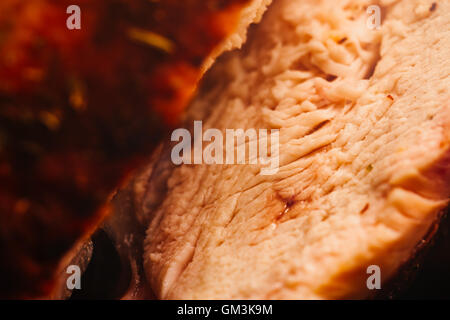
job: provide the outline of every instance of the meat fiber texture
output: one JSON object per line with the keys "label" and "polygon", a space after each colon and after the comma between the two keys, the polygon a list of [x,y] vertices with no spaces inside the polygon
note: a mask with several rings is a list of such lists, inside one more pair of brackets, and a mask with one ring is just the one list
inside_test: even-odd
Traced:
{"label": "meat fiber texture", "polygon": [[319,299],[364,298],[371,294],[367,286],[367,268],[373,264],[380,267],[383,284],[408,260],[448,202],[450,191],[450,64],[450,1],[380,1],[382,24],[379,30],[368,28],[369,15],[366,9],[372,2],[361,0],[275,0],[259,25],[252,29],[244,47],[220,58],[208,74],[187,115],[186,127],[191,129],[193,120],[203,120],[203,129],[264,128],[280,130],[280,169],[275,175],[260,175],[261,165],[171,165],[170,146],[163,147],[153,163],[136,185],[137,212],[142,222],[148,224],[144,257],[147,276],[156,295],[163,299]]}

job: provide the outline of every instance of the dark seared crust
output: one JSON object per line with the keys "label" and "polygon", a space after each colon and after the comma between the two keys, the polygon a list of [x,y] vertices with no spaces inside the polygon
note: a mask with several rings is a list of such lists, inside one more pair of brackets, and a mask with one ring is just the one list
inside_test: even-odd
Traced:
{"label": "dark seared crust", "polygon": [[66,8],[74,2],[66,0],[1,0],[0,5],[0,214],[0,298],[36,297],[47,293],[52,289],[55,269],[63,256],[79,238],[90,233],[108,210],[103,205],[111,193],[130,171],[143,161],[163,135],[167,126],[176,123],[177,117],[190,98],[202,73],[202,62],[224,38],[234,30],[241,8],[249,0],[80,0],[76,2],[82,9],[82,30],[69,31],[66,27]]}
{"label": "dark seared crust", "polygon": [[[450,206],[438,216],[437,220],[433,224],[425,237],[416,247],[410,259],[404,262],[393,277],[383,282],[382,290],[375,292],[371,298],[380,300],[391,299],[408,299],[420,296],[423,294],[427,295],[427,292],[415,292],[424,290],[422,283],[416,283],[419,281],[427,281],[427,277],[436,277],[440,275],[423,274],[423,272],[428,272],[428,270],[424,270],[425,263],[433,269],[442,271],[449,268],[449,258],[446,263],[442,257],[449,257],[449,252],[443,248],[449,248],[450,240],[448,234],[450,230]],[[437,268],[435,267],[439,264],[444,264]],[[423,279],[418,279],[420,277]]]}

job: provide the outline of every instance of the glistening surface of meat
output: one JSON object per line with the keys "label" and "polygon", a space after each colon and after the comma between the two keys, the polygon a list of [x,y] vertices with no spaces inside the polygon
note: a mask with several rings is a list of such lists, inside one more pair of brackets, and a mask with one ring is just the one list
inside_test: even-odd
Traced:
{"label": "glistening surface of meat", "polygon": [[258,19],[270,0],[171,0],[159,1],[137,0],[76,0],[81,12],[80,29],[69,30],[65,21],[77,11],[66,11],[75,3],[65,0],[0,0],[0,274],[0,297],[34,297],[48,294],[53,286],[53,279],[62,258],[79,238],[88,236],[108,211],[104,204],[111,194],[133,169],[143,162],[170,125],[177,123],[178,116],[190,99],[202,74],[221,52],[238,46],[244,41],[247,25]]}
{"label": "glistening surface of meat", "polygon": [[280,129],[280,170],[272,176],[261,176],[259,165],[184,165],[177,167],[170,164],[170,146],[166,146],[146,174],[150,181],[137,184],[138,215],[148,225],[144,258],[148,278],[158,298],[216,299],[233,298],[269,299],[326,298],[363,298],[370,295],[366,284],[368,266],[380,266],[383,282],[390,278],[409,257],[448,203],[450,192],[450,116],[449,97],[450,66],[447,62],[450,55],[450,1],[380,1],[383,17],[380,30],[370,30],[367,25],[369,1],[323,0],[276,0],[269,9],[261,24],[254,28],[245,47],[220,59],[206,77],[203,88],[190,107],[186,127],[190,128],[193,120],[203,120],[203,129],[264,128]]}

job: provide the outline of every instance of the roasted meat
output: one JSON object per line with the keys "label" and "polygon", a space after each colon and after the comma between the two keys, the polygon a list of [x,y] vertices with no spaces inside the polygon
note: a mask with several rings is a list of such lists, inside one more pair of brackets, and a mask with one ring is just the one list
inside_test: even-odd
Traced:
{"label": "roasted meat", "polygon": [[129,173],[143,161],[168,129],[177,123],[178,116],[189,100],[202,74],[221,52],[240,45],[245,37],[246,27],[258,17],[258,12],[270,1],[226,0],[171,0],[159,1],[137,0],[80,0],[76,2],[81,10],[81,29],[68,30],[66,21],[70,16],[66,10],[73,2],[66,0],[1,0],[0,5],[0,274],[0,297],[35,297],[47,294],[52,289],[54,276],[62,258],[79,239],[89,235],[109,209],[106,203],[110,195]]}
{"label": "roasted meat", "polygon": [[[279,171],[271,175],[261,175],[262,165],[183,164],[174,166],[171,159],[172,145],[168,143],[136,184],[136,213],[143,223],[148,225],[144,257],[146,274],[157,296],[166,299],[311,299],[366,298],[372,294],[367,285],[369,266],[380,267],[383,286],[414,253],[423,239],[427,241],[450,197],[450,64],[450,1],[406,0],[378,1],[381,26],[373,25],[368,9],[371,0],[275,0],[261,23],[253,28],[243,49],[229,53],[217,61],[204,80],[200,90],[190,107],[184,128],[192,131],[193,121],[203,121],[203,129],[279,129]],[[244,142],[248,148],[251,139]]]}

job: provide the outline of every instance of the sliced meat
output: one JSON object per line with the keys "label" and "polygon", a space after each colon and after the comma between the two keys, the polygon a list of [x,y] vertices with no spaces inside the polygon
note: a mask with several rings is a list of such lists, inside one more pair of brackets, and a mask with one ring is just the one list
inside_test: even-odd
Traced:
{"label": "sliced meat", "polygon": [[81,0],[76,3],[81,8],[81,30],[68,30],[66,20],[71,16],[66,12],[74,2],[67,0],[1,0],[0,5],[0,272],[4,278],[0,283],[0,298],[20,298],[46,295],[52,289],[55,275],[63,257],[82,238],[90,235],[111,207],[105,205],[111,194],[138,165],[143,163],[171,126],[177,123],[181,112],[191,99],[200,78],[211,63],[221,52],[238,46],[243,42],[248,25],[259,18],[270,0],[171,0],[159,1],[137,0]]}
{"label": "sliced meat", "polygon": [[164,299],[259,299],[364,298],[370,294],[367,283],[369,265],[380,266],[383,284],[408,259],[448,203],[450,192],[450,64],[450,2],[418,0],[380,1],[382,24],[379,30],[369,28],[372,15],[365,10],[372,2],[363,0],[275,0],[260,24],[253,29],[244,48],[231,53],[216,62],[191,106],[186,121],[186,127],[191,129],[194,120],[203,120],[203,129],[280,129],[279,171],[272,175],[261,175],[262,165],[172,165],[170,158],[171,146],[167,145],[151,167],[148,182],[139,184],[140,218],[148,223],[144,257],[147,276],[157,296]]}

